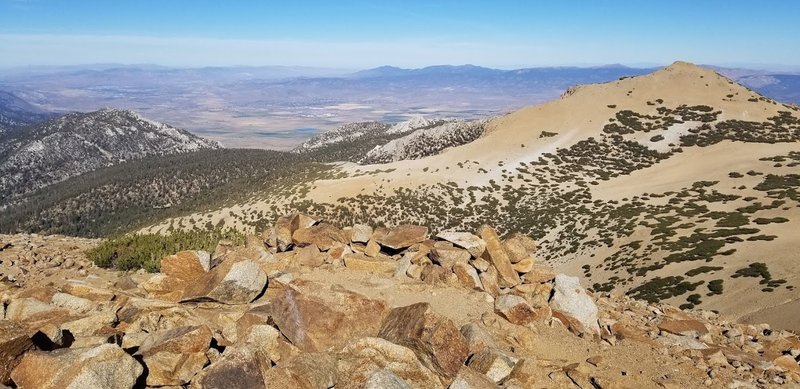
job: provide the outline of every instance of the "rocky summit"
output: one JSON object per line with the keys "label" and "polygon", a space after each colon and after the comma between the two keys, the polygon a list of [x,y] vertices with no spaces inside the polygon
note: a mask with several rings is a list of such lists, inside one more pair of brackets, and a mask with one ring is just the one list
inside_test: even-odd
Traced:
{"label": "rocky summit", "polygon": [[161,258],[160,273],[110,271],[93,266],[81,253],[98,242],[84,239],[30,235],[0,236],[0,385],[23,388],[430,388],[744,388],[797,387],[800,383],[800,339],[796,334],[762,325],[737,324],[712,311],[687,310],[584,289],[577,277],[557,273],[537,258],[537,242],[521,234],[502,236],[487,224],[474,231],[430,231],[427,227],[408,225],[381,227],[358,225],[343,228],[308,215],[296,214],[280,217],[273,226],[247,238],[241,247],[222,240],[214,252],[183,251]]}

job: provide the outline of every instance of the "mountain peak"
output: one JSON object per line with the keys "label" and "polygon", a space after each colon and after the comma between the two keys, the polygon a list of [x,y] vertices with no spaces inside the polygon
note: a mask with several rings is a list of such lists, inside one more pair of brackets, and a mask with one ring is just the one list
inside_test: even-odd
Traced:
{"label": "mountain peak", "polygon": [[717,72],[711,69],[688,62],[684,61],[676,61],[660,70],[673,73],[680,73],[693,74],[704,75],[708,74],[720,76]]}

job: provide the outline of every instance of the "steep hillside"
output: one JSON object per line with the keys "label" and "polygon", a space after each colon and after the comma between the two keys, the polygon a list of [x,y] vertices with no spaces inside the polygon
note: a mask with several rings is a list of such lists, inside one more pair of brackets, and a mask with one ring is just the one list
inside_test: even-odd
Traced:
{"label": "steep hillside", "polygon": [[437,154],[447,148],[466,144],[480,137],[484,131],[486,120],[428,119],[421,116],[416,116],[408,120],[392,125],[376,122],[366,122],[346,124],[316,136],[294,149],[293,152],[302,154],[315,153],[313,160],[321,162],[344,161],[356,162],[360,164],[371,164],[422,158],[428,156]]}
{"label": "steep hillside", "polygon": [[[306,155],[266,150],[206,149],[193,152],[156,157],[123,163],[89,172],[46,187],[27,195],[24,201],[0,212],[0,232],[34,231],[38,233],[96,237],[120,234],[174,216],[182,215],[204,209],[214,209],[226,204],[252,201],[254,193],[288,193],[300,188],[296,184],[328,176],[328,166],[307,162]],[[255,216],[247,221],[255,224],[259,220]],[[206,224],[203,228],[215,226]]]}
{"label": "steep hillside", "polygon": [[487,220],[500,220],[500,231],[522,231],[540,242],[539,258],[567,272],[580,271],[594,290],[624,292],[642,299],[717,310],[743,320],[765,320],[785,328],[800,328],[798,316],[785,313],[798,304],[800,281],[794,268],[800,252],[796,231],[800,230],[800,177],[796,171],[800,160],[800,115],[797,108],[767,99],[710,70],[680,62],[651,74],[569,89],[561,99],[527,108],[489,121],[484,136],[468,144],[426,158],[376,165],[338,164],[333,179],[299,183],[298,196],[284,198],[265,192],[261,199],[164,222],[151,229],[162,231],[193,219],[195,225],[218,224],[247,228],[256,215],[271,217],[297,208],[343,224],[369,220],[390,224],[411,222],[439,229],[448,227],[473,229]]}
{"label": "steep hillside", "polygon": [[363,164],[369,164],[393,162],[421,158],[437,154],[445,149],[466,144],[478,138],[483,134],[486,121],[482,120],[465,121],[460,119],[415,130],[406,135],[377,146],[368,152],[359,162]]}
{"label": "steep hillside", "polygon": [[387,124],[376,122],[360,122],[346,124],[316,136],[305,142],[293,150],[296,152],[306,152],[343,143],[347,143],[384,135],[391,126]]}
{"label": "steep hillside", "polygon": [[6,138],[11,136],[10,131],[33,124],[38,123],[51,118],[53,114],[48,113],[19,98],[11,93],[0,91],[0,143],[5,142]]}
{"label": "steep hillside", "polygon": [[99,168],[151,156],[166,155],[219,147],[217,143],[206,140],[171,126],[146,119],[131,111],[107,109],[89,113],[73,113],[16,131],[0,145],[0,198],[5,204],[35,190]]}

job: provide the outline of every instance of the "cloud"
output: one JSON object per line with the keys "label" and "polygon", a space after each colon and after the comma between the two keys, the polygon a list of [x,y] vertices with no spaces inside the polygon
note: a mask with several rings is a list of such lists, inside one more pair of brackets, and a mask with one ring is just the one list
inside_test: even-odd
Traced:
{"label": "cloud", "polygon": [[0,34],[0,66],[51,65],[68,65],[94,63],[152,63],[176,66],[275,65],[297,65],[335,67],[364,67],[388,64],[412,67],[443,63],[474,63],[493,66],[514,63],[525,63],[545,52],[543,47],[532,45],[508,44],[502,45],[477,42],[456,42],[433,39],[417,40],[349,41],[264,40],[108,35],[7,34]]}

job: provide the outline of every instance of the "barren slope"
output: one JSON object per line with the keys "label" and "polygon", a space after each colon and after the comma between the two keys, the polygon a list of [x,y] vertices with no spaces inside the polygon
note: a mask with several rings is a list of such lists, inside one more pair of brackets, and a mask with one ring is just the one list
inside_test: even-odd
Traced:
{"label": "barren slope", "polygon": [[766,308],[764,319],[783,327],[800,328],[800,315],[769,307],[792,306],[800,296],[796,264],[800,258],[800,193],[800,114],[796,108],[771,101],[707,69],[679,62],[653,74],[571,89],[559,100],[531,107],[491,120],[483,138],[423,159],[368,166],[341,163],[330,173],[331,179],[297,183],[292,190],[269,189],[247,203],[166,222],[152,229],[159,230],[193,219],[197,225],[220,222],[245,229],[258,225],[258,219],[298,209],[344,224],[372,219],[389,224],[415,222],[437,228],[453,227],[472,228],[488,220],[501,220],[500,231],[520,231],[534,236],[540,244],[539,258],[567,272],[580,271],[596,291],[618,290],[643,299],[718,310],[734,318],[761,321],[758,312]]}

